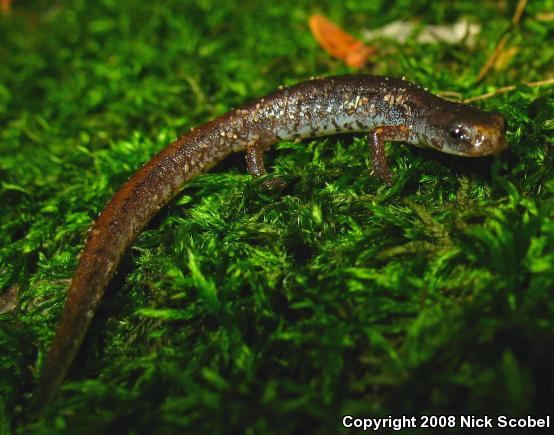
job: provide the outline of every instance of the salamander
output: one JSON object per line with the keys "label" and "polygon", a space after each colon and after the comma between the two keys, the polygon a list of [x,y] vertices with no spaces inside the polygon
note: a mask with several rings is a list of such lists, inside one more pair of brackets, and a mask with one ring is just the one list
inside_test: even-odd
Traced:
{"label": "salamander", "polygon": [[[487,112],[471,106],[442,99],[403,79],[366,75],[345,75],[325,78],[317,78],[288,87],[246,104],[196,128],[178,138],[134,173],[107,204],[90,229],[68,292],[63,313],[40,373],[34,406],[39,409],[51,399],[65,376],[77,353],[106,288],[126,250],[153,216],[176,195],[184,184],[208,170],[232,153],[245,151],[248,172],[257,178],[266,174],[263,154],[272,144],[340,133],[367,133],[373,162],[373,173],[387,184],[391,184],[391,174],[386,161],[384,142],[399,141],[460,156],[475,157],[499,153],[506,148],[505,121],[501,115]],[[270,181],[269,185],[279,185],[278,181]]]}

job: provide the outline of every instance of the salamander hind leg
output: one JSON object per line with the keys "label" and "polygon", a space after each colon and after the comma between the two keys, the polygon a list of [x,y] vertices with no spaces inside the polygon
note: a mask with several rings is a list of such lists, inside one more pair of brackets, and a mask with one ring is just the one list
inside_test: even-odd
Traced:
{"label": "salamander hind leg", "polygon": [[[247,169],[250,175],[256,177],[260,177],[267,174],[264,163],[263,154],[268,148],[257,144],[255,145],[249,145],[246,150],[246,155]],[[264,188],[269,189],[282,189],[286,187],[286,184],[281,180],[277,178],[272,178],[264,181],[263,184]]]}
{"label": "salamander hind leg", "polygon": [[396,126],[387,126],[377,127],[370,132],[369,137],[369,141],[372,157],[373,168],[372,173],[376,175],[384,182],[390,186],[392,183],[392,175],[388,165],[384,145],[388,141],[403,141],[408,140],[409,132],[407,127],[403,125]]}

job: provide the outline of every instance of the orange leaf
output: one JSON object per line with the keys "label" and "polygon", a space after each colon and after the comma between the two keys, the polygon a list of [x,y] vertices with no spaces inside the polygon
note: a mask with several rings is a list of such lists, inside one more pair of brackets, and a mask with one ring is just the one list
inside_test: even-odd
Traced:
{"label": "orange leaf", "polygon": [[322,48],[329,54],[334,57],[344,61],[350,67],[359,69],[364,66],[369,56],[373,55],[375,51],[372,47],[368,47],[362,42],[344,31],[322,15],[312,15],[309,20],[309,27],[314,37]]}
{"label": "orange leaf", "polygon": [[0,12],[5,15],[9,15],[11,7],[11,0],[0,0]]}

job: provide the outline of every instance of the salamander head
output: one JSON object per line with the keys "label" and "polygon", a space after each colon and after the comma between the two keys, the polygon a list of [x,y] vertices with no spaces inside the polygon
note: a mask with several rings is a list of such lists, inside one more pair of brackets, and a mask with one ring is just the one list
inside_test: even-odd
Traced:
{"label": "salamander head", "polygon": [[428,145],[445,153],[469,157],[477,157],[500,153],[507,148],[505,135],[506,125],[505,119],[499,114],[486,112],[467,105],[449,102],[443,106],[433,115],[429,117],[430,137],[425,138]]}

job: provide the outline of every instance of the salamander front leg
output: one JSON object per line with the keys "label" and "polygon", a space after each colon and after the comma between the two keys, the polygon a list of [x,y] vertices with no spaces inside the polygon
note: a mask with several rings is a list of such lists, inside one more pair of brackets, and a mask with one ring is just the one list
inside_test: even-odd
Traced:
{"label": "salamander front leg", "polygon": [[[263,158],[263,154],[268,148],[257,145],[249,145],[246,150],[246,155],[247,169],[250,175],[257,177],[265,175],[266,171]],[[286,187],[285,183],[277,178],[271,178],[263,182],[263,186],[268,189],[282,189]]]}
{"label": "salamander front leg", "polygon": [[403,125],[399,125],[397,126],[387,126],[377,127],[370,132],[369,137],[369,142],[372,155],[373,168],[372,173],[377,175],[382,181],[389,185],[392,185],[392,175],[388,165],[384,145],[388,141],[407,141],[409,136],[409,131],[407,127]]}

